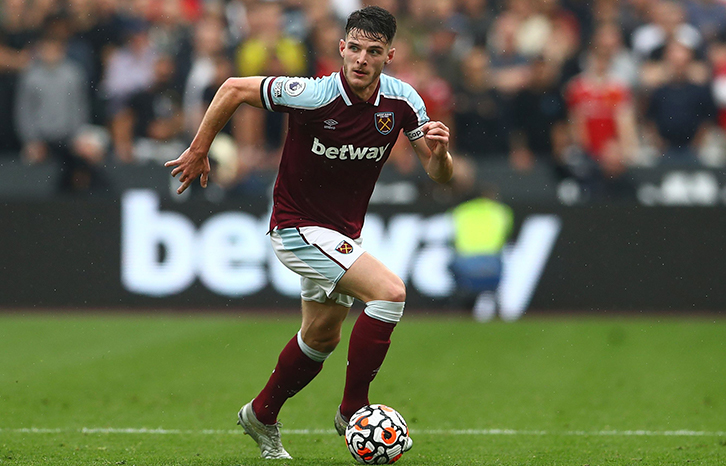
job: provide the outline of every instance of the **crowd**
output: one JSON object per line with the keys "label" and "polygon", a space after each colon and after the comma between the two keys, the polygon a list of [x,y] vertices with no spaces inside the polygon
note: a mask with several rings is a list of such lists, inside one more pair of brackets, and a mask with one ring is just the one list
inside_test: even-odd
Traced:
{"label": "crowd", "polygon": [[[514,170],[526,171],[542,163],[559,176],[576,178],[587,189],[616,196],[628,190],[624,175],[634,166],[705,164],[718,167],[725,163],[726,95],[726,3],[716,0],[334,0],[2,0],[0,39],[0,157],[19,157],[28,165],[56,159],[64,172],[60,188],[65,191],[86,191],[103,182],[96,169],[103,163],[125,164],[159,162],[174,158],[187,146],[217,88],[230,76],[265,75],[323,76],[341,68],[338,46],[347,14],[365,4],[378,4],[395,14],[399,23],[394,61],[385,72],[413,84],[425,101],[430,116],[452,127],[452,151],[464,160],[505,159]],[[284,116],[245,106],[239,110],[217,139],[210,154],[216,169],[212,179],[231,193],[258,189],[258,176],[275,172],[286,122]],[[417,168],[406,144],[398,144],[391,157],[393,169],[405,174]]]}

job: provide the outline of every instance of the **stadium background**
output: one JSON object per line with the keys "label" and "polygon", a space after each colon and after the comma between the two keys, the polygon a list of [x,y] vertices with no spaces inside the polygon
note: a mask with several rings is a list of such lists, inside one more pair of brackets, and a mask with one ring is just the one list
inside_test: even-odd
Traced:
{"label": "stadium background", "polygon": [[[726,6],[719,2],[646,0],[387,1],[378,2],[399,18],[396,61],[386,72],[410,81],[422,94],[431,117],[451,125],[458,170],[454,182],[441,188],[428,181],[404,143],[396,147],[374,194],[367,230],[370,246],[408,283],[411,307],[459,311],[447,263],[453,254],[447,211],[485,185],[497,187],[500,199],[514,208],[516,218],[500,294],[516,318],[526,311],[722,311],[726,302],[722,212],[726,198],[722,82],[725,59]],[[266,307],[296,308],[295,281],[277,267],[262,236],[284,127],[284,117],[250,108],[240,109],[213,147],[212,186],[178,198],[162,162],[176,156],[189,141],[215,89],[229,75],[282,74],[318,76],[338,69],[337,41],[342,35],[342,19],[359,2],[281,1],[8,1],[3,3],[0,33],[0,92],[3,110],[0,125],[0,183],[2,308],[78,309],[121,308],[248,309]],[[172,243],[203,252],[198,257]]]}

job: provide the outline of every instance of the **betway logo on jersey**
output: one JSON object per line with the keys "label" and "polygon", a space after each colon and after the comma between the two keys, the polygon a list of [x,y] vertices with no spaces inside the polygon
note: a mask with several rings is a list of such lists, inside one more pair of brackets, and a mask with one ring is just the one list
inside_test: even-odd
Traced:
{"label": "betway logo on jersey", "polygon": [[341,147],[327,147],[315,136],[312,146],[312,152],[317,155],[326,157],[330,159],[349,160],[375,159],[376,162],[380,161],[383,157],[390,143],[384,146],[374,147],[356,147],[350,144],[339,146]]}

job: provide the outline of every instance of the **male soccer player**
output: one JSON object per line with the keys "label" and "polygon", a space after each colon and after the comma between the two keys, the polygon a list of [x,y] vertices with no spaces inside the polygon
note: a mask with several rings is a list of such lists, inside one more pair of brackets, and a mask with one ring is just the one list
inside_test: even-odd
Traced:
{"label": "male soccer player", "polygon": [[443,184],[452,177],[452,158],[448,152],[449,130],[443,123],[429,121],[423,101],[411,86],[381,73],[394,58],[395,50],[392,46],[397,21],[389,12],[378,7],[367,7],[350,14],[346,26],[346,37],[338,43],[343,62],[341,71],[319,79],[274,77],[229,78],[216,94],[190,147],[177,159],[166,163],[182,183],[177,192],[182,193],[198,176],[205,187],[210,169],[207,153],[213,139],[241,103],[289,114],[289,126],[273,196],[274,203],[269,232],[275,253],[286,266],[301,276],[302,328],[281,351],[276,367],[264,389],[238,413],[239,423],[258,444],[263,458],[291,458],[281,443],[277,416],[284,402],[308,384],[319,373],[324,362],[340,341],[341,327],[355,297],[366,304],[351,333],[344,396],[333,421],[336,429],[342,436],[350,416],[369,403],[368,390],[388,351],[392,331],[402,317],[406,292],[402,280],[362,248],[360,235],[369,200],[381,169],[401,130],[406,134],[430,178]]}

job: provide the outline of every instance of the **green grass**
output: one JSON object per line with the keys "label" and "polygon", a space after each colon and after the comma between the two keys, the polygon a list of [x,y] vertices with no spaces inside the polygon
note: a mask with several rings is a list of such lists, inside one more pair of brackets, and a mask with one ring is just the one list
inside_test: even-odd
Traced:
{"label": "green grass", "polygon": [[[411,311],[394,333],[394,345],[373,387],[371,401],[394,405],[407,419],[416,445],[398,465],[595,465],[726,464],[726,320],[673,318],[527,318],[514,324],[476,324],[464,318],[417,317]],[[274,365],[279,351],[298,329],[298,317],[166,316],[0,315],[0,465],[242,465],[271,464],[259,459],[256,445],[235,426],[236,411],[260,390]],[[273,463],[301,465],[353,465],[341,439],[332,433],[332,418],[342,392],[349,321],[344,330],[344,341],[318,378],[286,405],[281,414],[284,443],[296,460]],[[161,431],[140,432],[143,428]]]}

